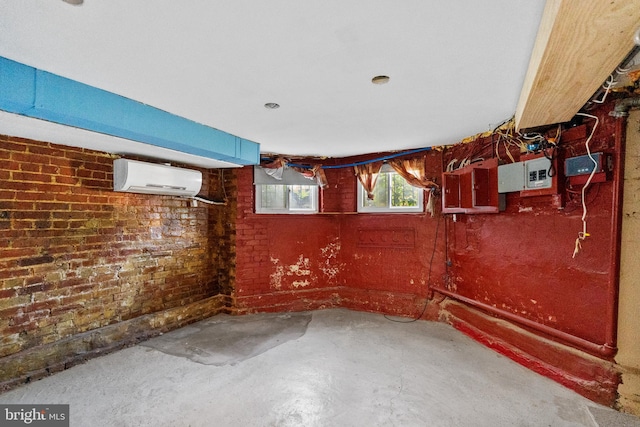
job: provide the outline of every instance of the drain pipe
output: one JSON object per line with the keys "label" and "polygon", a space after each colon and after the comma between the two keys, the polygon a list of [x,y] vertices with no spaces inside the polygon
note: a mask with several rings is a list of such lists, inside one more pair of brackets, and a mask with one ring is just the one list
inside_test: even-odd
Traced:
{"label": "drain pipe", "polygon": [[614,152],[616,153],[614,170],[612,210],[614,217],[611,226],[611,234],[614,238],[613,247],[610,256],[610,262],[611,276],[609,284],[608,293],[610,300],[608,317],[610,321],[607,331],[607,345],[615,349],[617,341],[618,311],[619,287],[620,276],[622,217],[624,186],[624,174],[626,147],[626,137],[627,119],[630,110],[640,108],[640,97],[632,97],[619,100],[609,115],[617,118],[615,125],[615,143]]}
{"label": "drain pipe", "polygon": [[625,98],[616,102],[614,109],[608,115],[618,118],[625,117],[629,115],[629,110],[633,108],[640,108],[640,97],[633,97],[629,98]]}
{"label": "drain pipe", "polygon": [[[616,118],[628,116],[630,108],[640,108],[640,97],[630,97],[617,101],[613,110],[608,114]],[[640,28],[634,33],[634,40],[635,46],[624,59],[621,64],[622,68],[628,67],[629,65],[640,52]]]}
{"label": "drain pipe", "polygon": [[[559,341],[572,346],[593,355],[603,358],[610,359],[614,357],[617,351],[615,344],[610,341],[611,337],[610,334],[613,329],[614,334],[616,329],[610,328],[607,332],[606,343],[602,344],[592,342],[577,336],[554,328],[510,312],[459,294],[441,287],[432,287],[433,291],[482,310],[498,317],[545,334]],[[611,308],[612,312],[615,312],[615,308]]]}

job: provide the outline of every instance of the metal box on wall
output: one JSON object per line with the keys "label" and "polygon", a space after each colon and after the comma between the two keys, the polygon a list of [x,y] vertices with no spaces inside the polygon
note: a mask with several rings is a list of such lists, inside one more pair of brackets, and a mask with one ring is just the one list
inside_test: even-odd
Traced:
{"label": "metal box on wall", "polygon": [[551,188],[553,184],[553,169],[551,160],[545,157],[540,157],[523,162],[524,168],[525,190],[529,190]]}
{"label": "metal box on wall", "polygon": [[524,176],[524,167],[523,162],[518,162],[514,163],[511,163],[498,166],[498,193],[518,192],[525,189]]}

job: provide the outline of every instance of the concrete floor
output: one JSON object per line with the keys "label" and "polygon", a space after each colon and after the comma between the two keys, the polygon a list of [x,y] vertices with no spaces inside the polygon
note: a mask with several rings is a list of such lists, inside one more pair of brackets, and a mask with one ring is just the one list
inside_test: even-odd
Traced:
{"label": "concrete floor", "polygon": [[134,347],[96,359],[0,396],[0,403],[70,404],[71,426],[360,426],[554,426],[640,426],[640,419],[598,405],[482,346],[445,324],[431,322],[395,323],[380,315],[339,310],[327,310],[305,313],[256,315],[237,317],[221,315],[161,336]]}

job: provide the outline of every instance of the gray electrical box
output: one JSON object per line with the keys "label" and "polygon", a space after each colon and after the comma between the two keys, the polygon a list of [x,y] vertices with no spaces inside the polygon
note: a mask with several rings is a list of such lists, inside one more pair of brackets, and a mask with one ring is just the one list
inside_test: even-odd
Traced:
{"label": "gray electrical box", "polygon": [[550,188],[552,185],[552,176],[550,176],[551,162],[548,158],[544,157],[533,159],[524,162],[525,176],[525,190],[535,189]]}
{"label": "gray electrical box", "polygon": [[545,157],[541,157],[521,162],[517,162],[498,166],[498,193],[518,192],[529,190],[551,188],[553,183],[550,173],[551,161]]}
{"label": "gray electrical box", "polygon": [[500,165],[498,167],[498,193],[518,192],[525,189],[524,170],[524,166],[523,162],[517,162],[508,164]]}

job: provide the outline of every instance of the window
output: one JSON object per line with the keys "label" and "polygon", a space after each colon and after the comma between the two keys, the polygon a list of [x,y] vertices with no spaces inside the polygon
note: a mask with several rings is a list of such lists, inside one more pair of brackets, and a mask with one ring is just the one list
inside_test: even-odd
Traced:
{"label": "window", "polygon": [[310,184],[314,181],[307,178],[300,173],[290,168],[270,169],[264,169],[259,166],[254,166],[255,199],[255,213],[300,214],[312,214],[318,212],[318,204],[319,194],[318,185]]}
{"label": "window", "polygon": [[373,192],[374,196],[373,200],[369,199],[361,184],[358,181],[358,212],[379,212],[392,213],[423,212],[423,198],[424,190],[420,188],[414,187],[408,184],[406,180],[392,169],[389,165],[385,164],[381,169]]}
{"label": "window", "polygon": [[282,213],[301,214],[316,213],[318,210],[318,187],[314,185],[269,184],[261,184],[255,186],[256,190],[256,213]]}

